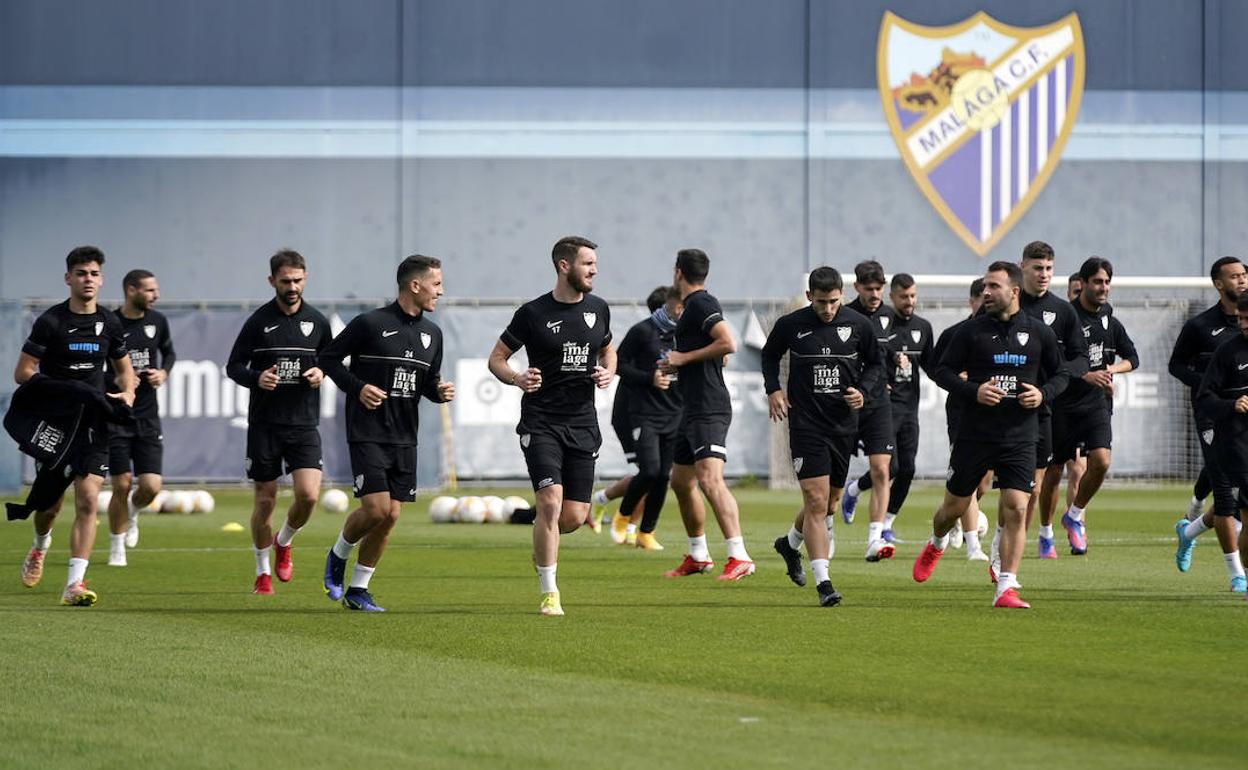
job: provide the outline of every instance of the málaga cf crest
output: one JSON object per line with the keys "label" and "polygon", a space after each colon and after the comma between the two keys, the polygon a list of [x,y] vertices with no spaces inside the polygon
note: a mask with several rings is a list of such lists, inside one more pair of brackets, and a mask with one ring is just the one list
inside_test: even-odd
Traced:
{"label": "m\u00e1laga cf crest", "polygon": [[1085,64],[1082,34],[1077,16],[1073,13],[1047,26],[1033,28],[1009,27],[981,12],[960,23],[945,27],[923,27],[886,12],[878,38],[877,75],[886,118],[905,164],[927,198],[950,227],[980,257],[987,253],[1032,204],[1054,171],[1076,117],[1084,85]]}

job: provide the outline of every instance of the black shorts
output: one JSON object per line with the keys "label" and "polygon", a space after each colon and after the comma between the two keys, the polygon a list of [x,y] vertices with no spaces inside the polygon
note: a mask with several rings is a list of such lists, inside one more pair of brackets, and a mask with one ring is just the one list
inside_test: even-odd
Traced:
{"label": "black shorts", "polygon": [[636,463],[636,441],[641,430],[641,427],[635,427],[631,420],[626,415],[619,418],[613,417],[612,427],[622,448],[625,460],[630,463]]}
{"label": "black shorts", "polygon": [[1052,423],[1053,453],[1051,464],[1061,465],[1077,457],[1081,451],[1085,456],[1091,450],[1103,448],[1112,449],[1112,433],[1111,414],[1106,410],[1096,410],[1088,412],[1072,413],[1064,411],[1054,411]]}
{"label": "black shorts", "polygon": [[851,434],[833,434],[812,426],[806,426],[791,422],[789,428],[789,442],[794,471],[799,480],[828,476],[832,488],[843,488],[850,460],[855,450],[855,436]]}
{"label": "black shorts", "polygon": [[892,410],[890,402],[884,400],[881,404],[869,410],[860,411],[858,415],[858,425],[857,444],[864,455],[894,454],[894,432],[892,420]]}
{"label": "black shorts", "polygon": [[1197,419],[1197,435],[1205,467],[1211,471],[1217,464],[1217,458],[1213,447],[1214,433],[1215,428],[1214,423],[1203,419]]}
{"label": "black shorts", "polygon": [[391,500],[402,502],[411,502],[415,500],[417,484],[417,445],[382,444],[373,442],[349,442],[349,452],[353,478],[353,491],[356,498],[375,493],[388,492]]}
{"label": "black shorts", "polygon": [[264,482],[275,480],[285,473],[307,468],[321,470],[322,464],[321,442],[317,427],[283,427],[260,423],[249,425],[247,436],[247,453],[245,463],[247,477],[253,481]]}
{"label": "black shorts", "polygon": [[635,430],[635,460],[639,474],[651,478],[666,477],[670,475],[677,440],[678,428],[674,423],[660,425],[647,422],[643,419]]}
{"label": "black shorts", "polygon": [[118,435],[114,434],[109,437],[109,471],[114,476],[133,472],[137,475],[152,474],[160,475],[162,471],[163,449],[162,435]]}
{"label": "black shorts", "polygon": [[563,485],[563,501],[587,503],[591,501],[597,455],[601,444],[601,435],[597,425],[577,427],[556,425],[545,425],[531,428],[522,422],[517,431],[534,491],[555,485]]}
{"label": "black shorts", "polygon": [[1030,494],[1034,486],[1034,476],[1035,446],[1030,442],[1021,442],[1002,445],[988,442],[955,441],[951,453],[946,488],[952,494],[959,497],[968,497],[974,493],[988,470],[994,471],[994,487],[1001,489],[1014,489]]}
{"label": "black shorts", "polygon": [[718,415],[684,416],[678,429],[674,460],[676,465],[693,465],[696,461],[708,458],[717,458],[726,461],[727,457],[726,443],[728,431],[731,423],[731,415]]}
{"label": "black shorts", "polygon": [[103,478],[109,475],[109,425],[103,421],[99,421],[87,428],[88,432],[87,440],[74,450],[68,466],[71,470],[71,477],[81,477],[89,474],[99,476]]}
{"label": "black shorts", "polygon": [[1037,440],[1035,446],[1034,469],[1044,469],[1054,461],[1053,440],[1053,425],[1051,412],[1047,409],[1041,408],[1037,416]]}

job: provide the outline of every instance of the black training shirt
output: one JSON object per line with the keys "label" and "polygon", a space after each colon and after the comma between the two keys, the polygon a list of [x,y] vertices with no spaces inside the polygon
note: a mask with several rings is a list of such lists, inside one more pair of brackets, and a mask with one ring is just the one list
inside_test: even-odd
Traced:
{"label": "black training shirt", "polygon": [[1197,394],[1197,408],[1199,415],[1214,425],[1213,445],[1223,469],[1236,483],[1248,473],[1248,414],[1237,413],[1234,408],[1235,401],[1240,397],[1248,394],[1248,341],[1237,331],[1230,336],[1210,355]]}
{"label": "black training shirt", "polygon": [[[329,321],[304,300],[296,313],[288,316],[280,310],[276,298],[259,307],[244,324],[229,355],[226,372],[233,381],[250,389],[249,422],[301,427],[316,426],[319,422],[319,390],[312,388],[302,376],[303,372],[317,365],[318,356],[332,337]],[[279,382],[275,390],[269,391],[258,388],[259,374],[276,364]]]}
{"label": "black training shirt", "polygon": [[[119,309],[114,311],[117,320],[120,324],[130,360],[138,382],[132,411],[139,428],[143,428],[145,423],[151,425],[159,418],[157,392],[142,373],[146,369],[163,369],[168,373],[177,359],[172,343],[168,322],[164,315],[155,310],[148,310],[141,318],[135,319],[126,318]],[[112,368],[110,364],[110,376],[107,386],[108,391],[115,392],[121,390],[112,379]]]}
{"label": "black training shirt", "polygon": [[[906,410],[917,413],[920,393],[919,380],[919,370],[924,371],[930,379],[935,370],[936,360],[933,353],[935,340],[931,323],[916,314],[907,318],[894,311],[893,328],[885,345],[886,354],[885,359],[891,402],[896,405],[904,406]],[[905,356],[906,365],[899,363],[899,356]]]}
{"label": "black training shirt", "polygon": [[1237,316],[1226,315],[1218,303],[1190,319],[1184,324],[1176,340],[1168,365],[1168,372],[1189,387],[1193,405],[1196,400],[1202,377],[1213,351],[1230,337],[1237,333]]}
{"label": "black training shirt", "polygon": [[70,311],[68,300],[51,307],[37,318],[21,351],[39,360],[39,372],[55,379],[82,381],[102,390],[105,386],[106,361],[122,359],[127,353],[123,331],[114,313],[98,307],[93,313],[79,314]]}
{"label": "black training shirt", "polygon": [[[717,357],[680,366],[678,384],[683,401],[685,417],[731,416],[732,410],[730,398],[723,376],[723,360]],[[675,328],[676,351],[684,353],[705,348],[714,342],[711,331],[717,324],[724,321],[722,309],[718,300],[704,289],[698,289],[684,298],[684,308]]]}
{"label": "black training shirt", "polygon": [[[1088,312],[1077,299],[1071,303],[1076,313],[1088,350],[1089,371],[1098,371],[1106,369],[1120,359],[1130,362],[1133,369],[1139,369],[1139,357],[1133,342],[1122,324],[1112,313],[1112,307],[1104,304],[1094,312]],[[1076,413],[1104,410],[1112,411],[1112,400],[1107,393],[1077,377],[1072,377],[1068,389],[1055,401],[1058,407]]]}
{"label": "black training shirt", "polygon": [[640,417],[647,423],[665,424],[679,420],[682,408],[679,386],[679,369],[665,391],[653,386],[653,377],[659,362],[674,346],[674,332],[663,334],[652,318],[646,318],[631,327],[621,342],[617,352],[617,372],[620,377],[615,405],[616,410],[623,408],[635,420]]}
{"label": "black training shirt", "polygon": [[[883,355],[887,357],[889,340],[894,332],[897,320],[895,311],[882,302],[875,311],[868,311],[860,298],[856,298],[846,306],[852,310],[868,318],[872,325]],[[889,377],[880,378],[873,392],[866,394],[868,400],[863,411],[869,411],[887,404],[888,395],[887,388]]]}

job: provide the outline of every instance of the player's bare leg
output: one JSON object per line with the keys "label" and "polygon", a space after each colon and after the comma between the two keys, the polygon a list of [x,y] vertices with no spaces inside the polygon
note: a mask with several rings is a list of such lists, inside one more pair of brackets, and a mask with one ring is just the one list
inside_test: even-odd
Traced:
{"label": "player's bare leg", "polygon": [[270,550],[273,540],[271,521],[276,502],[278,485],[276,480],[254,482],[254,500],[250,523],[256,567],[256,577],[253,592],[259,594],[272,594],[271,576]]}
{"label": "player's bare leg", "polygon": [[95,538],[97,525],[98,495],[104,480],[102,476],[88,474],[74,479],[75,499],[75,517],[70,536],[70,554],[68,575],[61,603],[78,606],[90,606],[96,602],[96,594],[85,587],[84,580]]}
{"label": "player's bare leg", "polygon": [[273,538],[273,547],[277,563],[275,568],[277,577],[283,582],[287,582],[292,578],[293,572],[292,542],[295,536],[308,521],[317,503],[322,477],[321,469],[314,468],[300,468],[292,472],[292,491],[293,499],[288,509],[283,525]]}
{"label": "player's bare leg", "polygon": [[[842,600],[841,596],[833,587],[829,577],[829,565],[830,551],[827,524],[829,500],[833,493],[827,476],[820,476],[799,481],[803,497],[803,533],[821,606],[834,606]],[[835,494],[839,496],[841,490],[836,490]]]}
{"label": "player's bare leg", "polygon": [[672,468],[671,487],[676,497],[688,541],[688,549],[680,565],[664,574],[669,577],[679,577],[708,572],[713,566],[705,533],[705,509],[701,493],[698,486],[698,476],[694,465],[675,464]]}

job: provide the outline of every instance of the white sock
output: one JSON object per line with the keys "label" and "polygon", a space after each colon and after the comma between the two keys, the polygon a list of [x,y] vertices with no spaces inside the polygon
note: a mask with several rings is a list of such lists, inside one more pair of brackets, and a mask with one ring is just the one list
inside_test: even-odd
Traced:
{"label": "white sock", "polygon": [[295,535],[299,532],[301,528],[293,528],[288,522],[284,522],[276,538],[276,544],[285,547],[290,545]]}
{"label": "white sock", "polygon": [[89,563],[87,559],[74,558],[70,558],[69,563],[67,581],[67,586],[72,586],[84,580],[86,571]]}
{"label": "white sock", "polygon": [[810,561],[816,585],[829,580],[829,559],[813,559]]}
{"label": "white sock", "polygon": [[857,497],[860,493],[857,479],[852,479],[845,488],[845,493],[851,497]]}
{"label": "white sock", "polygon": [[336,542],[332,549],[335,555],[344,560],[349,558],[356,544],[347,541],[341,532]]}
{"label": "white sock", "polygon": [[139,509],[135,505],[133,501],[133,490],[130,495],[127,496],[126,501],[128,518],[132,520],[137,518],[139,514]]}
{"label": "white sock", "polygon": [[881,538],[884,527],[882,523],[871,522],[868,526],[868,532],[867,543],[869,544]]}
{"label": "white sock", "polygon": [[349,588],[359,588],[367,590],[376,567],[368,567],[357,562],[354,568],[349,584]]}
{"label": "white sock", "polygon": [[593,493],[592,499],[595,504],[604,506],[609,503],[609,498],[607,497],[605,489],[601,489]]}
{"label": "white sock", "polygon": [[693,537],[688,537],[689,555],[696,561],[706,562],[711,560],[705,535]]}
{"label": "white sock", "polygon": [[1071,518],[1077,521],[1083,522],[1085,508],[1080,508],[1072,504],[1069,507],[1067,513]]}
{"label": "white sock", "polygon": [[979,540],[979,536],[977,530],[969,530],[964,533],[965,544],[966,552],[969,554],[981,550],[981,546]]}
{"label": "white sock", "polygon": [[255,555],[256,571],[256,575],[271,574],[270,561],[269,557],[270,551],[268,547],[258,548],[253,546],[253,550]]}
{"label": "white sock", "polygon": [[1187,524],[1184,530],[1184,537],[1189,540],[1197,538],[1201,534],[1212,528],[1204,523],[1203,517],[1198,517]]}
{"label": "white sock", "polygon": [[1193,496],[1189,503],[1187,518],[1190,520],[1199,516],[1202,506],[1202,500],[1194,496]]}
{"label": "white sock", "polygon": [[884,529],[892,529],[895,520],[897,515],[893,513],[887,513],[885,517],[884,524]]}
{"label": "white sock", "polygon": [[42,536],[36,532],[33,540],[32,547],[37,550],[45,552],[50,548],[51,540],[51,533],[50,531]]}
{"label": "white sock", "polygon": [[998,522],[990,547],[990,557],[993,562],[999,562],[1000,558],[1000,542],[1004,531],[1002,526]]}
{"label": "white sock", "polygon": [[1017,576],[1013,573],[1002,572],[998,574],[998,582],[996,586],[996,597],[999,598],[1008,588],[1018,588]]}
{"label": "white sock", "polygon": [[751,561],[744,545],[744,541],[742,536],[732,537],[725,540],[728,558],[746,561]]}
{"label": "white sock", "polygon": [[1238,551],[1224,554],[1228,575],[1232,578],[1246,575],[1241,560],[1240,555]]}
{"label": "white sock", "polygon": [[125,533],[119,534],[110,534],[110,551],[114,553],[125,553]]}
{"label": "white sock", "polygon": [[542,594],[558,591],[556,580],[557,563],[547,566],[538,566],[537,569],[539,580],[540,590]]}
{"label": "white sock", "polygon": [[1039,528],[1039,536],[1051,540],[1052,540],[1054,536],[1053,526],[1051,525],[1041,525]]}
{"label": "white sock", "polygon": [[947,548],[949,537],[948,532],[943,536],[937,536],[934,532],[930,539],[931,544],[938,550],[943,552]]}
{"label": "white sock", "polygon": [[789,546],[795,550],[799,550],[801,548],[804,541],[804,536],[796,527],[792,526],[786,536]]}
{"label": "white sock", "polygon": [[1243,524],[1241,520],[1235,518],[1234,525],[1237,538],[1242,531]]}
{"label": "white sock", "polygon": [[637,526],[630,521],[626,526],[626,535],[631,535],[635,534],[637,530]]}

